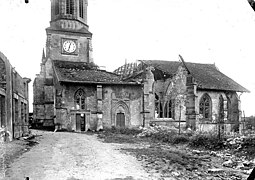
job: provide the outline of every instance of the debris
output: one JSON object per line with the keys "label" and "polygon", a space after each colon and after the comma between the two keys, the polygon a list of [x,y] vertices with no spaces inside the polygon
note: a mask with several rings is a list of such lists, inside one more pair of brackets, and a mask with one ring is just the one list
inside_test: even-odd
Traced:
{"label": "debris", "polygon": [[234,165],[235,167],[235,161],[234,163],[231,159],[229,160],[224,162],[222,165],[226,167],[233,168]]}
{"label": "debris", "polygon": [[224,169],[216,168],[211,168],[213,169],[208,169],[208,173],[220,173],[224,171]]}

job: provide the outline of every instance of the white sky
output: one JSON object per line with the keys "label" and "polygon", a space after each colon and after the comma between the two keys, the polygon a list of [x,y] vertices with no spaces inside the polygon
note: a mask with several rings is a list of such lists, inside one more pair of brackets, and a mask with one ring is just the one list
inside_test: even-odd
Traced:
{"label": "white sky", "polygon": [[[93,35],[92,41],[94,62],[100,66],[106,66],[107,70],[112,71],[125,63],[125,59],[129,62],[133,62],[138,59],[171,60],[178,61],[178,54],[182,55],[185,61],[189,62],[206,63],[216,63],[216,66],[225,74],[233,79],[237,82],[251,91],[251,93],[245,93],[241,96],[242,106],[246,116],[255,115],[255,109],[253,105],[255,101],[255,65],[254,61],[255,57],[254,45],[255,41],[255,13],[246,0],[187,0],[183,1],[179,0],[89,0],[88,13],[88,24]],[[29,0],[29,4],[25,4],[23,0],[0,0],[0,51],[4,53],[21,76],[34,79],[35,74],[39,74],[42,50],[45,46],[46,40],[46,35],[45,28],[49,27],[50,15],[50,0]],[[30,84],[30,104],[33,104],[32,87],[33,81]],[[30,111],[32,111],[32,105],[30,105]]]}

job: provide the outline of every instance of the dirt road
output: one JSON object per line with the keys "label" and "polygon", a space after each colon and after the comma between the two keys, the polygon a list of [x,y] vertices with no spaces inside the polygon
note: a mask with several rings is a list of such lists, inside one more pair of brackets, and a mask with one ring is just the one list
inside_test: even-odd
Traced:
{"label": "dirt road", "polygon": [[142,179],[156,179],[147,173],[133,156],[121,153],[117,148],[117,144],[104,143],[98,140],[95,135],[91,135],[75,133],[60,132],[52,133],[54,132],[36,131],[35,133],[43,136],[37,137],[39,144],[34,147],[28,152],[25,153],[11,164],[6,173],[6,179],[15,180],[23,180],[28,177],[32,180],[101,180],[123,179],[127,180]]}

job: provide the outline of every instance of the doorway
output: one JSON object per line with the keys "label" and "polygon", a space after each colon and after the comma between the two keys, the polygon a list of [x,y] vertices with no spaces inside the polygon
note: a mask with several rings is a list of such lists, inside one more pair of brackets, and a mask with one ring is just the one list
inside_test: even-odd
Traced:
{"label": "doorway", "polygon": [[124,113],[117,113],[116,120],[116,126],[119,127],[124,128],[125,126],[125,117]]}
{"label": "doorway", "polygon": [[81,113],[82,114],[76,114],[76,131],[85,131],[86,123],[86,118],[85,114]]}

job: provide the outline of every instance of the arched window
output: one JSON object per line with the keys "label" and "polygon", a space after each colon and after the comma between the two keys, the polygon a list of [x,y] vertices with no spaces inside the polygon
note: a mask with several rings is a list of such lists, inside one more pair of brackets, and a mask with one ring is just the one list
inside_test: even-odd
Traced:
{"label": "arched window", "polygon": [[55,7],[55,15],[58,15],[59,13],[59,0],[55,0],[54,9]]}
{"label": "arched window", "polygon": [[66,14],[73,14],[74,6],[74,1],[72,0],[66,0]]}
{"label": "arched window", "polygon": [[84,16],[84,11],[83,0],[79,0],[79,15],[82,19]]}
{"label": "arched window", "polygon": [[174,120],[175,108],[174,100],[170,100],[169,102],[168,115],[169,118],[173,118]]}
{"label": "arched window", "polygon": [[227,119],[231,121],[231,113],[232,115],[231,108],[231,101],[229,97],[227,97]]}
{"label": "arched window", "polygon": [[200,100],[199,107],[199,114],[202,115],[203,119],[210,120],[211,118],[211,99],[208,94],[204,94],[201,98]]}
{"label": "arched window", "polygon": [[165,103],[164,112],[164,118],[174,118],[174,107],[173,100],[170,100]]}
{"label": "arched window", "polygon": [[219,100],[219,121],[223,121],[224,119],[224,100],[222,96],[223,95],[220,95]]}
{"label": "arched window", "polygon": [[86,109],[85,98],[85,94],[83,90],[81,89],[79,89],[75,94],[75,104],[77,109]]}
{"label": "arched window", "polygon": [[159,118],[163,118],[163,109],[162,102],[159,102]]}

